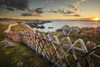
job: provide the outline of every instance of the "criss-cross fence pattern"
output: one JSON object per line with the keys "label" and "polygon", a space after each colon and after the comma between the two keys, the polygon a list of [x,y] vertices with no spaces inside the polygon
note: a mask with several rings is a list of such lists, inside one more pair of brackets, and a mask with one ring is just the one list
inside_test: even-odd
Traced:
{"label": "criss-cross fence pattern", "polygon": [[[96,50],[100,50],[100,45],[96,46],[94,46],[96,45],[90,42],[89,41],[87,47],[82,39],[80,39],[76,40],[73,44],[70,38],[71,37],[66,37],[59,41],[58,37],[57,36],[53,36],[49,34],[47,35],[46,35],[42,33],[31,31],[27,31],[23,32],[12,32],[6,33],[7,37],[12,40],[16,42],[22,42],[28,46],[32,49],[36,51],[36,52],[40,54],[49,61],[53,63],[54,63],[52,67],[58,66],[59,67],[95,67],[95,66],[94,62],[99,63],[100,61],[100,56],[96,55],[95,52]],[[66,44],[63,43],[63,41],[66,41]],[[77,47],[77,45],[79,45],[82,47]]]}

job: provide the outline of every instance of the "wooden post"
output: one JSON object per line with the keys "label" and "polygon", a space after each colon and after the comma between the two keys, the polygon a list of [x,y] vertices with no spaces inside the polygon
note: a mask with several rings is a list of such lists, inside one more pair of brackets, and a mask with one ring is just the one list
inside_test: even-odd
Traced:
{"label": "wooden post", "polygon": [[[72,47],[72,51],[71,51],[75,60],[77,60],[77,57],[75,53],[75,51]],[[67,40],[69,45],[72,46],[72,43],[69,37],[66,37]],[[80,63],[78,61],[77,66],[80,67],[81,67]]]}
{"label": "wooden post", "polygon": [[[61,45],[62,41],[60,44],[58,37],[57,39],[57,36],[55,36],[55,39],[59,46],[60,46],[60,50],[63,56],[65,53]],[[67,65],[65,66],[69,65],[69,62],[66,56],[63,57],[65,58]],[[63,39],[62,38],[62,40],[63,40]],[[64,65],[65,65],[65,64],[64,63]]]}

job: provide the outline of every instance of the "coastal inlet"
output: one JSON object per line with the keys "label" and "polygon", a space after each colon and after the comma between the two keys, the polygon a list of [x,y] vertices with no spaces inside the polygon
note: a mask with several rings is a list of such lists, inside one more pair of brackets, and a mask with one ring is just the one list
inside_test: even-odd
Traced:
{"label": "coastal inlet", "polygon": [[[94,21],[83,21],[69,20],[51,20],[47,21],[39,20],[36,20],[32,21],[28,21],[27,24],[31,26],[33,28],[42,32],[54,32],[59,29],[60,29],[64,26],[66,25],[70,27],[75,27],[82,28],[86,27],[87,28],[94,27],[95,23]],[[98,23],[98,28],[100,25],[100,23]]]}
{"label": "coastal inlet", "polygon": [[[43,21],[35,20],[35,22],[27,23],[29,25],[33,28],[40,29],[44,29],[46,27],[42,24],[51,23],[51,21]],[[53,27],[49,27],[47,28],[51,28]]]}

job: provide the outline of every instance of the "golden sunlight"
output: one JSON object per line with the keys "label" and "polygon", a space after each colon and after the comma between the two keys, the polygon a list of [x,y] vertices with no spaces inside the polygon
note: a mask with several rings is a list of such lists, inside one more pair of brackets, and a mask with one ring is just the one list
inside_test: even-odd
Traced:
{"label": "golden sunlight", "polygon": [[97,16],[96,18],[93,19],[95,20],[100,20]]}

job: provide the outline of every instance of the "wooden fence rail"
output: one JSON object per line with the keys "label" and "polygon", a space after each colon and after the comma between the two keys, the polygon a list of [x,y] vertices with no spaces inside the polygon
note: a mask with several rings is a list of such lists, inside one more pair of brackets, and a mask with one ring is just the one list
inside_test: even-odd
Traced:
{"label": "wooden fence rail", "polygon": [[[55,64],[51,67],[59,66],[57,67],[96,67],[94,63],[96,63],[93,61],[97,61],[97,62],[100,66],[99,62],[100,64],[100,56],[95,54],[95,51],[99,50],[100,52],[100,45],[95,46],[95,44],[93,44],[90,42],[88,42],[88,45],[85,45],[84,41],[81,39],[76,40],[73,44],[72,42],[70,38],[70,37],[63,38],[60,42],[57,36],[46,35],[42,33],[31,31],[27,31],[25,32],[12,32],[6,33],[7,37],[12,40],[16,42],[22,42],[32,49],[36,51],[36,52],[40,54],[44,57],[51,62]],[[63,44],[63,41],[66,40],[67,44]],[[76,45],[81,45],[81,47],[76,47]]]}

